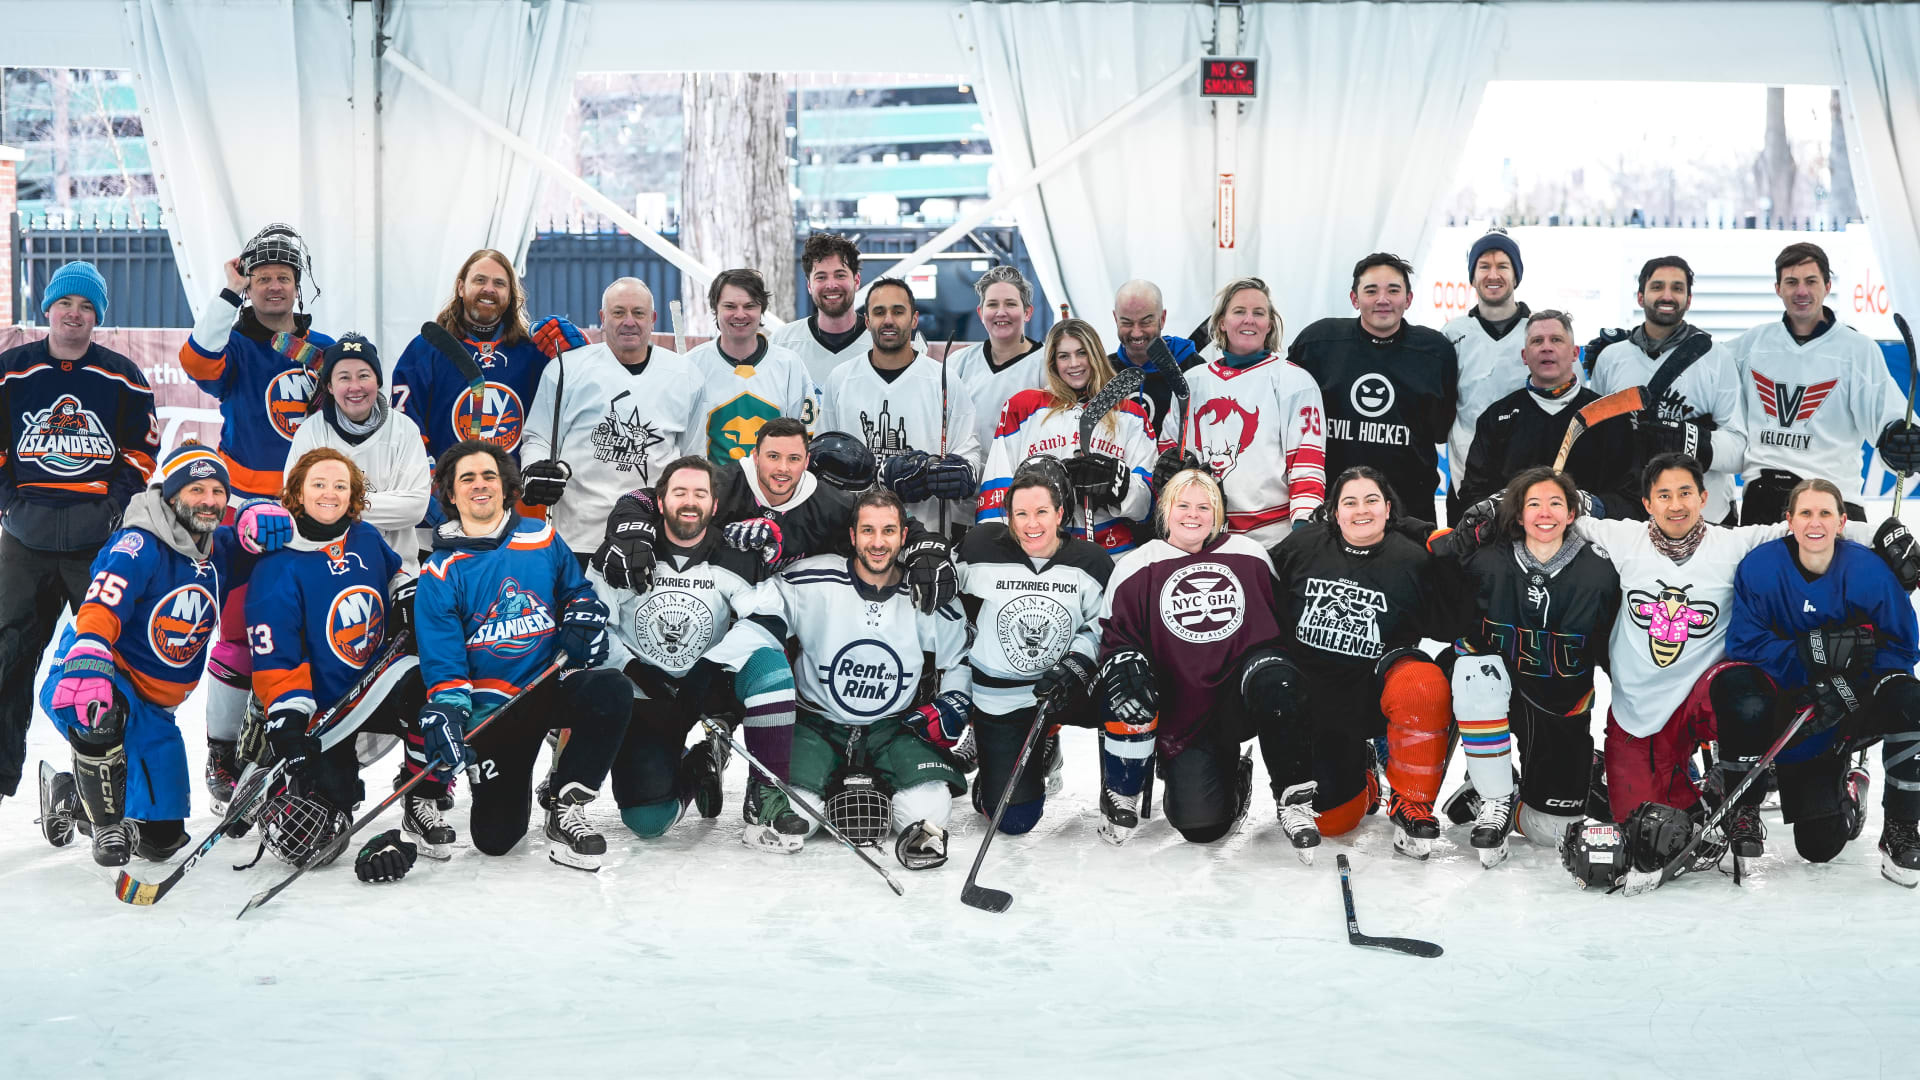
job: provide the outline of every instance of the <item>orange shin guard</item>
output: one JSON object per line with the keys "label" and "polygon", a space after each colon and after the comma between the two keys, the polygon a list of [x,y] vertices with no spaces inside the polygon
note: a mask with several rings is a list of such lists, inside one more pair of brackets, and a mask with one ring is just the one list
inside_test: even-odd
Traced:
{"label": "orange shin guard", "polygon": [[1339,806],[1319,814],[1316,824],[1322,837],[1340,835],[1353,830],[1366,815],[1380,795],[1377,782],[1370,774],[1367,783],[1361,792]]}
{"label": "orange shin guard", "polygon": [[1450,686],[1444,673],[1432,661],[1409,657],[1394,664],[1385,677],[1380,706],[1387,720],[1388,760],[1386,769],[1389,785],[1400,798],[1429,805],[1437,800],[1446,766],[1451,721]]}

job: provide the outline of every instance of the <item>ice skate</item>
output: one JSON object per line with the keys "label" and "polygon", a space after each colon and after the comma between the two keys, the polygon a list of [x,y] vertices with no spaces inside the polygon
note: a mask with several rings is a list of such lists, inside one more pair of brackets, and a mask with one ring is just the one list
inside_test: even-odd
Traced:
{"label": "ice skate", "polygon": [[1397,853],[1422,861],[1429,859],[1434,841],[1440,834],[1431,803],[1418,803],[1404,798],[1397,793],[1392,797],[1390,817],[1395,829],[1394,848]]}
{"label": "ice skate", "polygon": [[1889,881],[1908,889],[1920,886],[1920,822],[1890,818],[1885,821],[1878,847],[1882,854],[1881,873]]}
{"label": "ice skate", "polygon": [[1450,796],[1442,803],[1442,811],[1452,825],[1463,825],[1475,821],[1480,813],[1483,801],[1470,777]]}
{"label": "ice skate", "polygon": [[1848,818],[1848,842],[1859,839],[1864,829],[1866,818],[1866,805],[1870,794],[1871,778],[1864,765],[1856,760],[1843,780],[1842,791],[1842,813]]}
{"label": "ice skate", "polygon": [[236,756],[236,743],[232,741],[209,738],[207,745],[207,757],[204,772],[204,779],[209,795],[213,813],[223,816],[231,800],[240,770]]}
{"label": "ice skate", "polygon": [[568,783],[556,794],[556,807],[548,812],[544,831],[550,842],[548,849],[550,860],[559,865],[590,872],[598,872],[606,849],[604,837],[590,826],[585,817],[585,807],[597,794],[579,783]]}
{"label": "ice skate", "polygon": [[1059,794],[1064,785],[1064,760],[1060,750],[1059,736],[1056,732],[1046,738],[1043,749],[1046,766],[1045,794],[1051,796]]}
{"label": "ice skate", "polygon": [[1471,846],[1477,850],[1483,868],[1492,868],[1506,860],[1509,854],[1508,837],[1511,830],[1514,795],[1510,794],[1499,798],[1481,800],[1470,836]]}
{"label": "ice skate", "polygon": [[57,772],[49,763],[41,761],[39,774],[40,815],[38,819],[44,837],[54,847],[65,847],[73,841],[76,829],[75,816],[79,804],[73,774]]}
{"label": "ice skate", "polygon": [[1313,865],[1315,852],[1322,839],[1317,827],[1317,812],[1312,808],[1318,785],[1314,781],[1292,784],[1281,794],[1277,809],[1279,823],[1295,850],[1297,856],[1304,865]]}
{"label": "ice skate", "polygon": [[417,846],[419,856],[444,861],[450,859],[452,854],[451,848],[457,838],[455,831],[445,820],[438,805],[439,792],[420,794],[417,789],[405,797],[402,829]]}
{"label": "ice skate", "polygon": [[750,848],[787,854],[797,853],[803,848],[808,831],[807,824],[792,808],[784,794],[772,785],[750,780],[743,804],[743,816],[747,822],[741,841]]}
{"label": "ice skate", "polygon": [[119,867],[127,865],[138,842],[137,824],[125,818],[111,824],[95,826],[92,838],[92,855],[96,864],[105,867]]}
{"label": "ice skate", "polygon": [[1100,801],[1102,821],[1096,830],[1102,839],[1116,846],[1124,844],[1139,826],[1138,810],[1140,797],[1121,794],[1103,786]]}
{"label": "ice skate", "polygon": [[689,802],[703,818],[716,818],[723,807],[722,776],[726,762],[726,750],[717,747],[712,737],[686,750],[678,766],[678,783],[682,801]]}

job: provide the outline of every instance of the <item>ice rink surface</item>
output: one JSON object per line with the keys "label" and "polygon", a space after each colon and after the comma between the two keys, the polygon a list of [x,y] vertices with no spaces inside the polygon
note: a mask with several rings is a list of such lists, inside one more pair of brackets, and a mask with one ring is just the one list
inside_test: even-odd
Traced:
{"label": "ice rink surface", "polygon": [[[611,848],[598,875],[550,864],[536,811],[527,841],[496,860],[467,847],[465,797],[451,818],[463,841],[447,864],[423,860],[401,884],[363,886],[343,863],[308,874],[269,905],[235,922],[246,899],[290,872],[270,855],[245,873],[227,868],[254,855],[253,839],[225,840],[156,907],[117,903],[111,871],[91,864],[84,839],[56,851],[39,836],[32,773],[41,757],[67,768],[66,747],[42,717],[30,733],[27,782],[0,807],[0,1077],[207,1077],[247,1070],[274,1077],[647,1076],[1253,1076],[1912,1077],[1917,1071],[1912,1026],[1920,1010],[1920,897],[1878,876],[1879,749],[1866,833],[1828,866],[1802,863],[1773,811],[1768,850],[1742,888],[1720,874],[1692,876],[1640,898],[1583,893],[1548,850],[1516,838],[1508,863],[1483,871],[1459,826],[1447,829],[1428,864],[1394,856],[1384,815],[1323,844],[1313,867],[1301,866],[1280,834],[1257,755],[1253,812],[1223,841],[1188,845],[1157,816],[1120,849],[1099,841],[1093,734],[1065,732],[1065,787],[1033,834],[996,840],[980,880],[1016,897],[1005,914],[980,913],[957,900],[986,822],[956,801],[949,865],[912,874],[880,852],[908,895],[897,899],[869,869],[824,836],[792,858],[754,852],[739,844],[743,762],[733,760],[722,817],[681,822],[662,841],[639,841],[621,826],[609,796],[590,807]],[[1365,933],[1428,938],[1447,950],[1432,961],[1347,944],[1334,855],[1351,855],[1359,920]],[[180,714],[193,768],[202,762],[204,731],[197,694]],[[196,774],[195,840],[214,824]],[[365,772],[375,795],[391,775],[391,758]],[[168,870],[137,859],[129,870],[151,882]],[[399,826],[397,809],[361,836]],[[1463,775],[1457,754],[1443,796]]]}

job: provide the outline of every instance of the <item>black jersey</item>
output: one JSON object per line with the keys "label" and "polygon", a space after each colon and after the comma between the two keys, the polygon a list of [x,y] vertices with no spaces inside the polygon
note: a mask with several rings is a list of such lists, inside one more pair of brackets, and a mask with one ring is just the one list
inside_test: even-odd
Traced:
{"label": "black jersey", "polygon": [[[1574,413],[1600,396],[1589,387],[1580,387],[1564,400],[1549,400],[1524,387],[1492,403],[1478,418],[1457,500],[1463,509],[1498,492],[1518,473],[1530,467],[1552,465]],[[1638,478],[1632,429],[1628,417],[1616,417],[1596,425],[1579,436],[1564,466],[1581,489],[1603,499],[1608,517],[1645,518],[1638,496]]]}
{"label": "black jersey", "polygon": [[1389,651],[1416,644],[1424,637],[1447,639],[1450,626],[1445,571],[1434,565],[1439,561],[1414,540],[1390,530],[1378,543],[1362,548],[1347,544],[1331,523],[1313,523],[1297,528],[1271,552],[1277,575],[1282,632],[1290,639],[1285,649],[1304,673],[1348,684],[1369,685],[1377,661]]}
{"label": "black jersey", "polygon": [[1497,653],[1504,657],[1516,691],[1537,708],[1555,715],[1575,715],[1589,708],[1596,667],[1604,665],[1610,631],[1621,601],[1621,584],[1613,564],[1569,528],[1566,543],[1579,546],[1576,554],[1553,572],[1525,564],[1514,542],[1496,542],[1483,547],[1466,561],[1465,571],[1474,600],[1472,623],[1463,629],[1462,639],[1475,653]]}
{"label": "black jersey", "polygon": [[1351,465],[1370,465],[1386,475],[1409,514],[1430,519],[1433,496],[1439,484],[1437,444],[1446,442],[1456,410],[1458,363],[1453,345],[1438,331],[1405,323],[1391,338],[1376,338],[1363,328],[1358,318],[1325,318],[1310,325],[1297,336],[1288,352],[1288,360],[1307,371],[1321,388],[1325,418],[1326,471],[1329,481]]}

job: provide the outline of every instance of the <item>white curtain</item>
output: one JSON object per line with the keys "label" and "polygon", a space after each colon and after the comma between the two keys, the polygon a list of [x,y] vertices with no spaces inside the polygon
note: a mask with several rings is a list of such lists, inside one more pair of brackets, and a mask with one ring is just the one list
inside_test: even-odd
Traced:
{"label": "white curtain", "polygon": [[[351,143],[348,0],[280,0],[243,4],[232,0],[127,0],[122,9],[155,180],[189,301],[197,311],[226,284],[222,267],[261,226],[278,220],[293,225],[308,242],[315,268],[304,286],[318,327],[331,331],[352,312],[357,289],[372,287],[353,278],[349,147]],[[311,301],[316,284],[323,295]]]}
{"label": "white curtain", "polygon": [[[492,137],[389,65],[383,65],[381,130],[382,346],[395,355],[448,298],[460,263],[476,248],[496,248],[520,263],[532,235],[542,175]],[[385,29],[390,46],[477,109],[537,147],[549,149],[572,99],[572,86],[587,27],[587,4],[560,0],[409,0],[389,6]]]}
{"label": "white curtain", "polygon": [[[1261,58],[1261,97],[1241,115],[1237,177],[1239,273],[1258,274],[1271,286],[1290,334],[1314,318],[1351,312],[1347,295],[1352,263],[1381,248],[1417,261],[1433,229],[1438,201],[1452,188],[1455,167],[1501,42],[1502,17],[1492,4],[1248,4],[1241,53]],[[1077,310],[1104,314],[1119,283],[1144,276],[1161,285],[1173,329],[1182,333],[1208,314],[1215,286],[1212,114],[1195,89],[1181,88],[1158,102],[1017,204],[1017,217],[1043,279],[1055,272]],[[974,59],[976,85],[996,157],[1013,179],[1195,54],[1212,31],[1210,7],[1160,4],[975,4],[955,16],[963,45]]]}
{"label": "white curtain", "polygon": [[1902,5],[1848,4],[1831,8],[1834,44],[1847,107],[1848,139],[1857,164],[1854,170],[1876,251],[1886,270],[1895,309],[1920,303],[1920,8]]}

